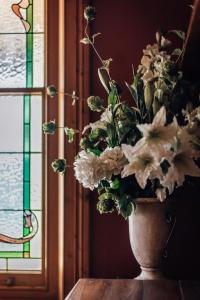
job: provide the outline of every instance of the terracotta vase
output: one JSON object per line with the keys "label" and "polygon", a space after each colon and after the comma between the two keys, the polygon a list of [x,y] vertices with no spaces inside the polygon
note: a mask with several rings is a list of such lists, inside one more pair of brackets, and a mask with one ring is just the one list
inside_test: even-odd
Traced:
{"label": "terracotta vase", "polygon": [[131,246],[133,253],[141,268],[141,274],[136,278],[143,280],[160,279],[164,277],[161,271],[161,261],[164,251],[167,242],[169,237],[170,231],[170,226],[166,219],[166,211],[165,213],[166,204],[161,202],[155,198],[141,198],[136,200],[136,209],[129,218],[129,234]]}

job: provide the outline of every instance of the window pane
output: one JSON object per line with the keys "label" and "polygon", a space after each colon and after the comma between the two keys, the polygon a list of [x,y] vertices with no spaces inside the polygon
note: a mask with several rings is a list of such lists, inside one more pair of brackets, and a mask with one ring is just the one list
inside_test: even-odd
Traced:
{"label": "window pane", "polygon": [[[42,188],[42,95],[37,95],[33,96],[29,95],[18,95],[6,96],[0,95],[0,127],[7,129],[0,132],[0,137],[2,141],[0,148],[0,233],[9,237],[9,243],[0,241],[0,259],[6,259],[6,270],[27,270],[28,266],[26,262],[30,261],[29,270],[32,265],[33,270],[39,270],[41,265],[42,249]],[[37,232],[31,240],[23,244],[17,244],[17,239],[31,234],[31,230],[35,230],[37,227]],[[5,269],[5,263],[0,264],[0,270]],[[25,216],[27,213],[31,215],[28,219]],[[27,227],[29,220],[32,226]],[[20,263],[17,263],[17,258],[20,258]]]}
{"label": "window pane", "polygon": [[[3,130],[0,131],[0,232],[4,236],[0,236],[0,271],[16,271],[20,270],[41,271],[42,265],[42,198],[42,117],[43,113],[42,94],[34,95],[10,95],[4,96],[0,91],[0,125]],[[20,0],[22,1],[1,0],[0,19],[0,88],[25,88],[44,87],[44,0]]]}
{"label": "window pane", "polygon": [[43,87],[44,85],[44,0],[24,0],[16,4],[16,1],[1,0],[0,20],[0,42],[1,46],[0,53],[0,88],[8,88]]}
{"label": "window pane", "polygon": [[[14,96],[16,97],[8,96],[0,96],[0,128],[3,130],[0,130],[0,152],[22,152],[23,150],[23,97],[21,96]],[[6,129],[6,135],[5,132],[5,127]]]}

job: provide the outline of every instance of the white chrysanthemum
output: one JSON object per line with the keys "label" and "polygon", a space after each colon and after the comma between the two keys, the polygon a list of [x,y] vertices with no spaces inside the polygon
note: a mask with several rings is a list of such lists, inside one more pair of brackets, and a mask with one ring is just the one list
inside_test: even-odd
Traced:
{"label": "white chrysanthemum", "polygon": [[80,183],[86,188],[88,188],[92,190],[98,186],[101,180],[105,178],[105,170],[104,163],[97,156],[92,153],[87,153],[87,152],[83,150],[83,151],[79,152],[79,157],[75,160],[74,164],[75,176]]}
{"label": "white chrysanthemum", "polygon": [[103,163],[104,164],[105,164],[106,174],[107,180],[109,177],[110,179],[112,175],[117,175],[121,173],[123,167],[127,164],[127,160],[123,153],[122,149],[120,147],[117,147],[113,148],[108,148],[101,154],[100,159]]}

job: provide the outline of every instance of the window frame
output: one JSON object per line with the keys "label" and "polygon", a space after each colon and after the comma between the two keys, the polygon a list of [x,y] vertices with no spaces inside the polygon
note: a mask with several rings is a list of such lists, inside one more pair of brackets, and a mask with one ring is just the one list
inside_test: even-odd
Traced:
{"label": "window frame", "polygon": [[[89,202],[88,204],[89,193],[82,188],[76,180],[74,176],[73,168],[69,168],[65,175],[61,175],[63,179],[52,171],[51,165],[51,161],[58,157],[59,149],[59,132],[52,136],[44,136],[44,147],[46,154],[43,160],[44,180],[44,191],[45,195],[44,200],[43,225],[43,238],[45,238],[45,245],[44,249],[45,257],[44,263],[45,267],[45,272],[41,275],[38,274],[35,279],[33,275],[24,273],[15,275],[17,285],[7,286],[6,281],[14,274],[0,274],[0,298],[9,299],[27,299],[31,300],[38,299],[42,299],[63,300],[66,295],[72,288],[79,278],[84,277],[88,277],[89,273]],[[45,86],[52,84],[60,88],[60,80],[64,80],[66,92],[76,91],[80,99],[75,106],[71,106],[71,99],[65,96],[65,103],[63,107],[65,115],[64,121],[67,126],[79,129],[80,133],[75,139],[74,143],[69,145],[65,140],[62,151],[69,164],[73,164],[74,157],[79,149],[79,142],[82,129],[89,119],[89,114],[86,102],[80,100],[88,97],[90,88],[89,83],[89,47],[86,47],[79,43],[84,34],[84,30],[85,22],[83,18],[84,8],[91,3],[89,0],[46,0],[46,31],[45,51],[46,53]],[[44,120],[59,120],[59,92],[53,100],[46,96],[45,89],[34,89],[43,93],[45,106],[44,113]],[[65,39],[65,49],[64,53],[65,65],[65,74],[61,74],[59,63],[59,46],[63,45],[64,41],[58,42],[62,35]],[[63,13],[65,28],[61,28],[62,24],[59,24],[59,18],[61,13]],[[7,93],[12,93],[13,89],[3,89]],[[14,89],[20,92],[24,92],[24,89]],[[70,50],[75,46],[76,48],[74,52]],[[68,190],[67,182],[71,182]],[[59,34],[59,30],[63,30],[62,34]],[[60,194],[60,188],[64,190]],[[59,215],[63,209],[63,215]],[[60,8],[64,9],[64,14]],[[4,92],[2,88],[0,92]]]}

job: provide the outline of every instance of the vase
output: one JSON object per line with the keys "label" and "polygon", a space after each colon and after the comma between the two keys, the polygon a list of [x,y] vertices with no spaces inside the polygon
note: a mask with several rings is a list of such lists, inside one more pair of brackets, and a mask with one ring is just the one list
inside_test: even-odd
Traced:
{"label": "vase", "polygon": [[161,262],[166,245],[169,239],[170,231],[170,225],[166,218],[166,202],[162,203],[158,199],[154,198],[139,198],[135,200],[136,205],[136,209],[129,218],[129,235],[131,247],[134,255],[141,268],[141,273],[136,279],[146,280],[159,279],[164,277],[161,270]]}

